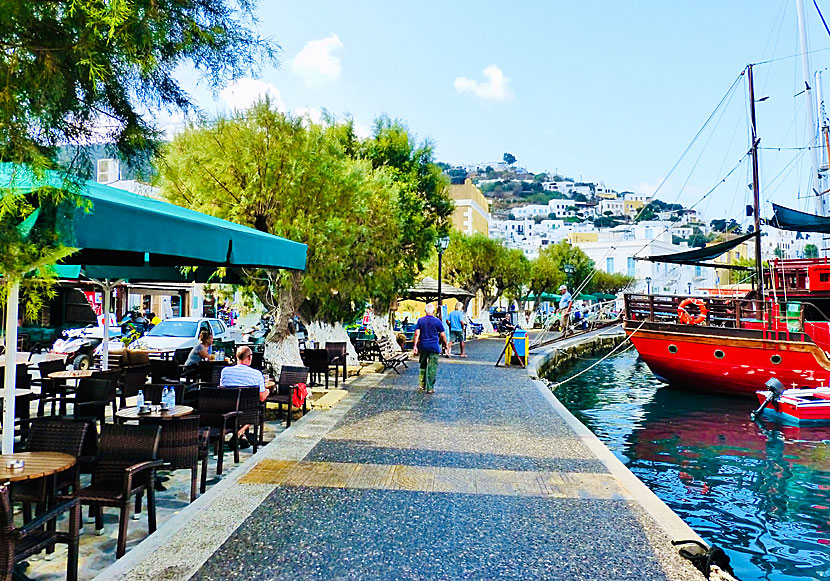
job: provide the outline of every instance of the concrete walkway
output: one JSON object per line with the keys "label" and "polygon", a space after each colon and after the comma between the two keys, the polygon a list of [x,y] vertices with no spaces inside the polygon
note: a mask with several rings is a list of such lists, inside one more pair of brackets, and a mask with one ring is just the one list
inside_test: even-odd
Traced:
{"label": "concrete walkway", "polygon": [[[504,340],[487,339],[468,343],[468,358],[441,359],[435,395],[417,391],[417,363],[413,361],[400,377],[392,373],[361,377],[350,385],[350,395],[329,411],[312,412],[251,459],[238,477],[220,483],[98,578],[105,579],[441,579],[460,578],[631,579],[702,579],[669,543],[668,526],[673,536],[693,536],[637,481],[561,407],[540,382],[532,380],[523,368],[494,367]],[[652,515],[670,515],[666,522],[657,523]]]}

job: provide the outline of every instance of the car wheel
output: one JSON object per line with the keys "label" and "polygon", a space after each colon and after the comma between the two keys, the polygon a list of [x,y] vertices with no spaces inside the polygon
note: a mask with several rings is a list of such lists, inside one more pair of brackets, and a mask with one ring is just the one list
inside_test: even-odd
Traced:
{"label": "car wheel", "polygon": [[74,360],[74,369],[79,370],[85,370],[89,369],[92,365],[92,358],[87,354],[79,354]]}

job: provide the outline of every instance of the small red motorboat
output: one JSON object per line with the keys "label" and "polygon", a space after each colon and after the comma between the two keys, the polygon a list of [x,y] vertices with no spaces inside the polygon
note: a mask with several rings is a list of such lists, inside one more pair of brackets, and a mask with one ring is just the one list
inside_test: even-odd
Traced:
{"label": "small red motorboat", "polygon": [[797,425],[830,425],[830,387],[810,387],[786,389],[781,382],[773,378],[766,383],[767,390],[760,390],[755,393],[761,405],[752,415],[756,417],[760,412],[768,417],[780,420],[785,423]]}

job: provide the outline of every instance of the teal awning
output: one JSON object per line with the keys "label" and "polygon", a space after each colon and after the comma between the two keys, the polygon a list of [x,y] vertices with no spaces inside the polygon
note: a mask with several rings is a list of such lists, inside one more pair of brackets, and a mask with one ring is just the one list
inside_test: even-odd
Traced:
{"label": "teal awning", "polygon": [[[168,203],[86,180],[80,184],[80,196],[91,203],[91,211],[66,202],[59,208],[55,225],[62,245],[81,249],[64,260],[65,264],[108,266],[228,266],[274,268],[304,270],[306,261],[306,245]],[[10,189],[25,193],[47,187],[66,189],[64,179],[55,172],[48,172],[43,179],[37,179],[29,169],[11,164],[0,164],[0,189]]]}
{"label": "teal awning", "polygon": [[121,279],[126,282],[137,283],[144,282],[195,283],[238,284],[243,283],[243,277],[238,268],[227,268],[225,276],[219,276],[214,268],[205,266],[186,272],[177,267],[143,266],[83,266],[82,265],[57,265],[53,268],[58,278],[65,279]]}

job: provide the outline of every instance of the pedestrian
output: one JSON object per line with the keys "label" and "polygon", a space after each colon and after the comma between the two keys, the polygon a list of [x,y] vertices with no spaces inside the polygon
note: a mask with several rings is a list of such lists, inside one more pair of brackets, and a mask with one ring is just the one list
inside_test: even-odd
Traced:
{"label": "pedestrian", "polygon": [[434,316],[435,306],[431,303],[426,305],[425,310],[426,314],[417,321],[415,332],[413,353],[419,356],[420,367],[419,372],[419,388],[427,393],[433,393],[437,372],[439,354],[443,347],[447,347],[447,339],[442,322]]}
{"label": "pedestrian", "polygon": [[465,314],[463,311],[463,306],[461,302],[457,302],[454,309],[448,317],[449,328],[450,330],[449,334],[448,353],[451,354],[453,342],[458,342],[460,346],[460,357],[466,358],[464,339],[466,326]]}
{"label": "pedestrian", "polygon": [[561,296],[558,311],[561,315],[561,328],[564,335],[568,333],[569,315],[572,303],[572,296],[568,290],[566,284],[561,284],[558,290]]}

